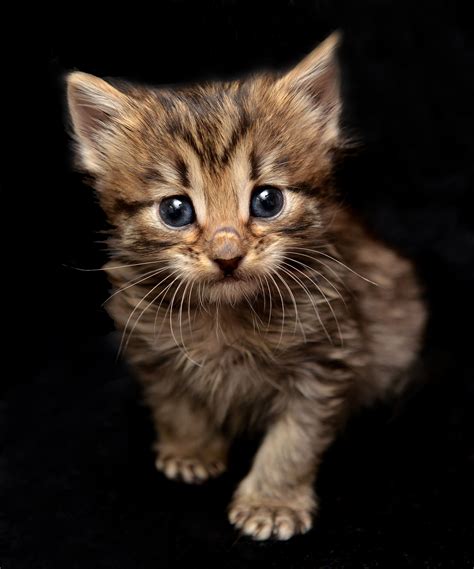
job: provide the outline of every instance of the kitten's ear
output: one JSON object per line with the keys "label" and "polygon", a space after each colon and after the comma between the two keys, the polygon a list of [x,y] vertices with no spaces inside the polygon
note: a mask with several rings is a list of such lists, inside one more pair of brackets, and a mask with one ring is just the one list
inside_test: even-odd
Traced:
{"label": "kitten's ear", "polygon": [[306,90],[314,95],[317,101],[338,94],[339,82],[339,67],[336,54],[338,46],[340,42],[340,32],[334,32],[329,36],[308,55],[285,75],[285,80],[294,85]]}
{"label": "kitten's ear", "polygon": [[327,121],[328,130],[327,135],[332,141],[339,136],[338,120],[341,102],[340,94],[339,67],[337,56],[337,49],[342,37],[339,32],[334,32],[329,36],[281,79],[292,89],[305,92],[312,98],[315,108],[320,109]]}
{"label": "kitten's ear", "polygon": [[127,96],[105,81],[92,75],[80,72],[72,72],[67,77],[67,100],[75,137],[78,143],[78,148],[81,165],[92,174],[97,174],[101,172],[104,161],[104,148],[120,116],[124,114],[127,103]]}

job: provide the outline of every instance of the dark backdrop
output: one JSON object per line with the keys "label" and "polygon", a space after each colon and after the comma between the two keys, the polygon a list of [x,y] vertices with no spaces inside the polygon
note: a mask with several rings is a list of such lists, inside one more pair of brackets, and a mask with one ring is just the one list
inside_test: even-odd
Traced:
{"label": "dark backdrop", "polygon": [[[0,558],[1,569],[24,567],[145,567],[189,566],[199,560],[234,568],[261,565],[271,567],[472,567],[474,448],[473,443],[474,365],[472,361],[474,260],[474,110],[474,43],[466,6],[461,2],[320,1],[258,4],[239,2],[161,2],[150,12],[137,11],[120,22],[99,19],[76,6],[62,23],[46,11],[29,15],[32,30],[23,28],[20,39],[28,42],[30,57],[20,65],[27,88],[11,88],[8,94],[21,103],[5,164],[5,201],[3,227],[7,229],[6,248],[19,263],[18,271],[6,271],[6,313],[13,308],[12,325],[5,326],[12,348],[4,354],[11,371],[2,373],[5,397],[1,408],[6,427],[0,470],[4,509],[1,535],[6,549]],[[340,57],[343,73],[344,125],[362,139],[365,147],[341,166],[338,175],[344,195],[380,237],[415,259],[432,313],[418,376],[427,382],[393,408],[377,408],[356,417],[328,455],[318,485],[323,510],[314,531],[287,544],[254,544],[238,538],[226,524],[225,505],[251,457],[246,445],[237,445],[230,474],[202,488],[188,488],[166,481],[153,470],[150,448],[152,433],[146,412],[124,365],[115,361],[116,346],[111,324],[101,307],[109,289],[102,273],[77,270],[99,268],[105,259],[100,231],[106,225],[92,192],[72,169],[64,105],[63,74],[75,68],[101,76],[116,76],[158,84],[237,76],[255,69],[285,67],[297,61],[336,27],[345,33]],[[9,120],[10,106],[4,106],[5,119]]]}

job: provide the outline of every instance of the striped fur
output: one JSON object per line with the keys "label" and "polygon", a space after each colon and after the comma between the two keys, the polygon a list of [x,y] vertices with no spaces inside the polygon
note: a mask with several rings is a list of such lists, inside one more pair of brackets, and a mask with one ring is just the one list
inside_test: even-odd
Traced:
{"label": "striped fur", "polygon": [[[283,538],[308,530],[317,505],[312,486],[320,459],[345,417],[354,407],[401,391],[404,373],[416,357],[424,322],[424,309],[411,263],[372,238],[354,216],[340,205],[331,180],[334,153],[347,144],[338,127],[340,110],[338,66],[335,55],[337,36],[332,36],[297,66],[284,75],[262,74],[239,81],[192,86],[173,90],[111,84],[86,74],[74,73],[68,77],[68,95],[80,166],[93,176],[100,201],[114,229],[110,242],[111,261],[105,266],[115,291],[107,306],[123,336],[122,347],[142,383],[159,432],[157,467],[170,477],[193,483],[222,472],[231,438],[248,429],[266,433],[250,472],[237,489],[229,513],[231,523],[256,539]],[[163,198],[175,195],[189,195],[196,211],[196,223],[184,228],[170,229],[159,219],[158,204]],[[251,190],[267,184],[283,190],[284,208],[275,219],[259,219],[249,216]],[[232,279],[225,278],[213,259],[222,249],[244,258]]]}

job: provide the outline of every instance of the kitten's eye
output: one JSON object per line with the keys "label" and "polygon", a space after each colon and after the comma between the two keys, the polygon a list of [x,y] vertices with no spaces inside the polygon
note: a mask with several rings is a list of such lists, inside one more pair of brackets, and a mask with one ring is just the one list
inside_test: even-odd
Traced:
{"label": "kitten's eye", "polygon": [[255,217],[262,217],[266,218],[275,216],[280,212],[283,206],[283,195],[280,189],[269,186],[262,186],[254,190],[251,197],[250,210],[251,215]]}
{"label": "kitten's eye", "polygon": [[161,217],[165,224],[172,227],[182,227],[193,223],[195,219],[195,212],[191,200],[186,196],[180,195],[182,196],[174,196],[161,200],[159,207],[159,212]]}

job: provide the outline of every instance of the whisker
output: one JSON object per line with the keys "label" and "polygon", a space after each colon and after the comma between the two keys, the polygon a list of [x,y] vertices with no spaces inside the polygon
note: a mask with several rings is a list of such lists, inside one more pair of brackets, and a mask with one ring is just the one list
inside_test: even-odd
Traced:
{"label": "whisker", "polygon": [[302,323],[299,317],[298,307],[293,293],[291,289],[281,275],[276,271],[274,271],[274,273],[282,282],[287,289],[290,295],[295,311],[295,332],[296,334],[296,329],[299,322],[305,344],[306,342],[306,337]]}
{"label": "whisker", "polygon": [[180,332],[180,339],[184,347],[185,343],[182,330],[182,317],[183,305],[186,297],[186,293],[188,288],[190,284],[190,281],[188,281],[183,292],[183,294],[181,298],[180,308],[178,314],[178,320]]}
{"label": "whisker", "polygon": [[[127,341],[125,345],[124,350],[126,350],[131,339],[134,331],[139,322],[142,317],[146,312],[161,296],[162,298],[160,302],[160,307],[165,297],[166,293],[176,280],[180,277],[178,276],[168,285],[165,288],[152,298],[152,300],[143,308],[135,322],[129,334]],[[155,325],[154,327],[154,335],[155,333]],[[161,282],[163,282],[167,279],[165,279]]]}
{"label": "whisker", "polygon": [[271,279],[275,286],[279,295],[281,303],[282,311],[282,320],[280,332],[280,337],[277,345],[277,349],[279,347],[282,341],[284,328],[285,318],[285,307],[283,299],[283,297],[277,283],[274,278],[272,274],[268,273],[268,277]]}
{"label": "whisker", "polygon": [[216,332],[216,336],[218,336],[220,328],[219,307],[220,309],[220,299],[217,299],[216,305],[215,320],[216,326],[215,328]]}
{"label": "whisker", "polygon": [[[312,252],[323,256],[337,263],[349,271],[363,280],[375,286],[380,286],[379,284],[365,277],[354,270],[341,261],[330,255],[324,252],[317,250],[306,248],[301,248],[295,247],[296,250],[300,250]],[[318,259],[313,259],[316,260]]]}
{"label": "whisker", "polygon": [[[197,295],[199,303],[199,309],[201,313],[203,310],[202,292],[201,287],[201,282],[198,283],[198,288]],[[194,322],[197,315],[197,311],[196,310],[194,317]]]}
{"label": "whisker", "polygon": [[[175,334],[174,330],[173,321],[173,313],[174,301],[177,295],[179,290],[184,283],[184,281],[181,281],[175,291],[172,298],[167,310],[167,312],[169,308],[169,315],[170,331],[173,339],[176,345],[180,351],[182,351],[185,356],[195,365],[200,366],[191,356],[188,352],[184,344],[181,346],[178,341]],[[188,282],[183,293],[183,298],[186,291],[186,287],[190,284]],[[181,328],[181,321],[180,326]]]}
{"label": "whisker", "polygon": [[[207,314],[211,316],[213,316],[212,315],[208,305],[207,307],[204,298],[205,283],[200,282],[199,289],[200,302],[201,310],[205,312]],[[203,285],[202,287],[200,286]]]}
{"label": "whisker", "polygon": [[[183,334],[182,327],[182,313],[183,309],[184,301],[186,297],[187,290],[191,283],[189,280],[186,284],[181,300],[180,307],[178,315],[178,320],[180,332],[180,337],[182,344],[183,351],[186,357],[194,364],[202,368],[202,364],[198,363],[192,358],[188,349],[187,349]],[[175,297],[180,287],[178,286],[173,297],[171,305],[173,308],[174,295]],[[171,324],[171,329],[174,339],[173,327]],[[170,323],[171,321],[172,309],[171,307],[170,318]],[[180,349],[182,347],[177,344]],[[194,281],[191,282],[194,284]]]}
{"label": "whisker", "polygon": [[170,283],[166,287],[155,300],[156,301],[161,295],[162,297],[158,306],[155,313],[154,324],[154,337],[158,336],[159,337],[163,328],[164,323],[169,309],[169,304],[161,321],[160,328],[157,335],[156,328],[157,320],[162,305],[165,298],[166,294],[175,282],[179,279],[179,275]]}
{"label": "whisker", "polygon": [[267,330],[269,329],[271,321],[272,311],[272,302],[273,302],[270,285],[269,284],[266,275],[262,275],[267,287],[269,294],[269,314],[267,324]]}
{"label": "whisker", "polygon": [[[257,328],[255,318],[253,313],[251,313],[252,323],[253,329],[253,333],[255,334],[257,330]],[[250,308],[250,304],[246,295],[245,294],[243,295],[246,301]]]}
{"label": "whisker", "polygon": [[[191,283],[191,287],[188,296],[187,314],[188,316],[188,325],[191,337],[192,339],[193,335],[192,323],[191,312],[191,303],[192,291],[194,286],[196,282],[196,279],[193,279]],[[195,309],[195,313],[197,312]]]}
{"label": "whisker", "polygon": [[181,340],[183,340],[182,333],[182,319],[183,307],[186,299],[186,295],[188,291],[189,286],[190,286],[192,281],[187,281],[183,294],[181,299],[179,312],[178,315],[178,319],[180,327],[180,334]]}
{"label": "whisker", "polygon": [[103,302],[101,306],[105,306],[106,303],[110,301],[113,297],[122,292],[148,279],[158,275],[167,270],[167,267],[165,267],[155,271],[155,270],[145,273],[145,275],[139,275],[139,280],[134,280],[138,278],[135,277],[126,283],[127,285],[120,288],[115,291]]}
{"label": "whisker", "polygon": [[257,320],[256,323],[257,329],[260,334],[260,327],[258,326],[258,322],[259,320],[262,325],[264,325],[264,324],[261,318],[255,310],[252,305],[250,300],[246,294],[244,292],[243,295],[251,311],[255,316]]}
{"label": "whisker", "polygon": [[[343,343],[342,335],[340,327],[339,322],[332,306],[323,291],[318,285],[318,284],[302,271],[293,267],[287,263],[283,261],[282,263],[294,270],[298,271],[300,273],[312,283],[318,290],[327,304],[336,323],[340,339],[341,346]],[[320,323],[324,330],[325,334],[332,345],[333,341],[332,338],[328,332],[326,327],[323,322],[320,316],[318,311],[313,302],[314,302],[310,293],[309,294],[309,290],[299,278],[286,271],[288,273],[301,284],[305,291],[308,295],[316,311],[317,316]]]}
{"label": "whisker", "polygon": [[339,274],[331,267],[319,259],[317,259],[313,256],[296,251],[289,250],[286,252],[291,253],[299,256],[311,259],[324,267],[333,274],[338,281],[342,284],[348,293],[352,293],[347,287],[342,278],[340,274]]}
{"label": "whisker", "polygon": [[[325,280],[329,285],[337,294],[346,307],[347,308],[346,302],[344,298],[339,290],[324,274],[313,267],[296,259],[285,256],[281,257],[288,260],[294,263],[298,264],[309,270]],[[325,267],[329,270],[333,272],[344,287],[347,292],[351,294],[344,282],[337,273],[328,266],[317,259],[313,259],[314,258],[300,253],[296,253],[296,254],[311,258]],[[289,253],[293,253],[290,250]]]}
{"label": "whisker", "polygon": [[[297,271],[310,281],[318,290],[327,304],[335,321],[338,331],[340,342],[341,348],[344,344],[342,333],[339,321],[335,312],[329,300],[323,290],[323,289],[318,286],[318,284],[303,271],[286,263],[284,263],[292,269]],[[324,275],[318,271],[311,267],[293,259],[289,260],[296,262],[301,265],[305,266],[312,271],[326,280],[336,293],[343,303],[346,310],[348,309],[347,305],[339,290]],[[330,341],[332,342],[332,338]]]}
{"label": "whisker", "polygon": [[115,270],[124,268],[140,266],[151,264],[157,264],[161,262],[158,260],[153,261],[138,263],[109,267],[105,268],[105,267],[100,268],[88,269],[65,264],[62,265],[62,266],[82,272],[100,272],[104,271]]}
{"label": "whisker", "polygon": [[[120,344],[117,357],[119,357],[123,350],[127,347],[132,334],[140,318],[144,311],[142,311],[139,318],[135,322],[129,335],[124,347],[124,343],[129,323],[138,308],[147,297],[151,294],[164,282],[174,274],[179,271],[175,271],[160,281],[160,282],[150,289],[135,306],[129,316],[125,325]],[[145,309],[146,310],[151,304],[150,302]]]}
{"label": "whisker", "polygon": [[313,309],[321,326],[323,329],[325,334],[328,340],[332,345],[332,339],[320,315],[315,302],[309,290],[303,282],[297,277],[281,267],[279,268],[291,277],[304,291],[308,297],[313,307]]}
{"label": "whisker", "polygon": [[258,292],[259,291],[261,290],[262,294],[263,302],[263,313],[265,313],[266,309],[266,299],[262,281],[260,275],[257,275],[257,278],[259,282]]}

